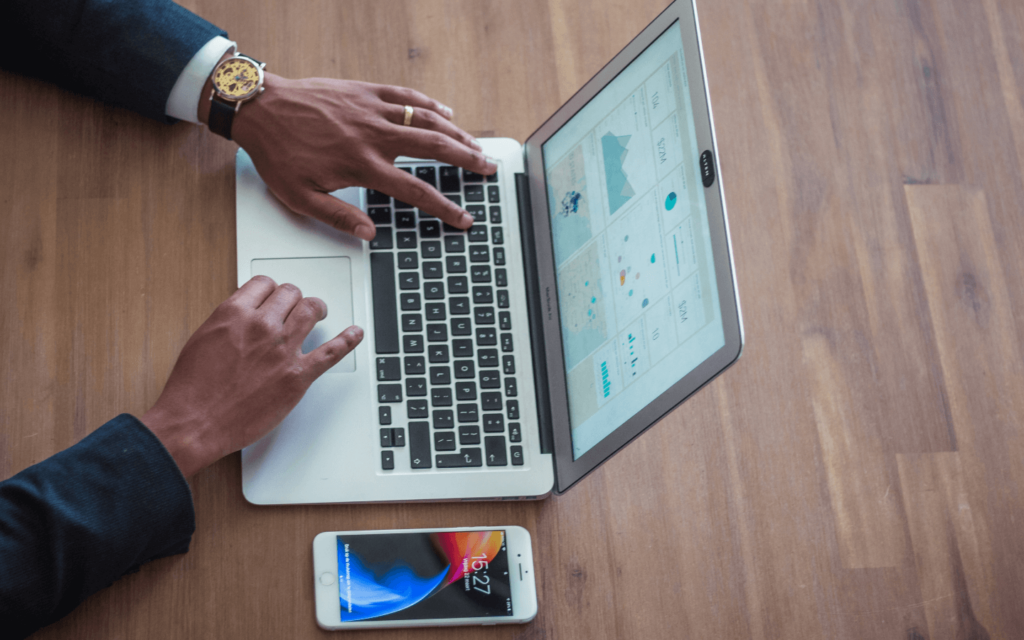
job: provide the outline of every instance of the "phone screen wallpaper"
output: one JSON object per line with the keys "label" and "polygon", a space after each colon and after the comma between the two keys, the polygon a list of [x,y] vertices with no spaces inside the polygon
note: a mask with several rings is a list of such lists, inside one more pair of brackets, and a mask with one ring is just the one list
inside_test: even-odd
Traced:
{"label": "phone screen wallpaper", "polygon": [[504,530],[489,531],[339,535],[337,539],[341,622],[509,616],[513,615],[508,561]]}

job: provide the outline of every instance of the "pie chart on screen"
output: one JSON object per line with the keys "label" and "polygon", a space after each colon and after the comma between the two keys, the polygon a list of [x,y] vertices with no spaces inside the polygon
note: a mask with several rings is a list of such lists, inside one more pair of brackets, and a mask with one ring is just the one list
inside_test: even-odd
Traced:
{"label": "pie chart on screen", "polygon": [[677,196],[675,192],[670,192],[667,197],[665,202],[665,206],[666,210],[672,210],[675,206],[677,202]]}

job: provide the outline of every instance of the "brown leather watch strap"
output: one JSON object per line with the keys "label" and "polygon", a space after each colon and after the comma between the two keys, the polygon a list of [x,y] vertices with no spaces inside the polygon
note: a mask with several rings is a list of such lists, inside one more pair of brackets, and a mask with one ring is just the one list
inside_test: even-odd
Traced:
{"label": "brown leather watch strap", "polygon": [[215,97],[211,99],[210,109],[208,117],[208,126],[210,131],[227,139],[232,140],[231,132],[235,110],[235,106],[221,101]]}

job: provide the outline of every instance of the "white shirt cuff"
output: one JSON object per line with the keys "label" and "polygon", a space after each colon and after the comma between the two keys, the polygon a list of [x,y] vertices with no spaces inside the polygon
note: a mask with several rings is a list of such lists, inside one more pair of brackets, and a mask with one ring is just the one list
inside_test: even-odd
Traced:
{"label": "white shirt cuff", "polygon": [[165,111],[166,115],[177,119],[199,124],[198,113],[198,105],[204,85],[225,52],[236,47],[236,43],[221,36],[215,36],[196,53],[178,77],[167,100]]}

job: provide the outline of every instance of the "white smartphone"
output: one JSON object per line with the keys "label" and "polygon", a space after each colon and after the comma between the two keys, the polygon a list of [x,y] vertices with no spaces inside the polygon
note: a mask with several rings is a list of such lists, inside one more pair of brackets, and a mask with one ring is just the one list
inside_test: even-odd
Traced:
{"label": "white smartphone", "polygon": [[330,630],[407,627],[505,624],[530,622],[537,614],[537,601],[530,533],[521,526],[326,532],[316,536],[313,542],[313,564],[317,624],[322,628]]}

